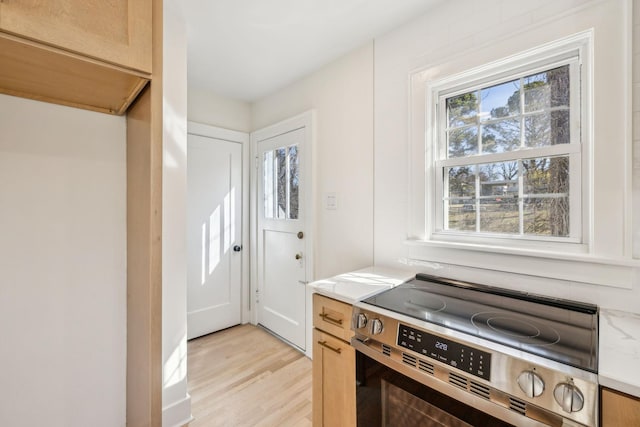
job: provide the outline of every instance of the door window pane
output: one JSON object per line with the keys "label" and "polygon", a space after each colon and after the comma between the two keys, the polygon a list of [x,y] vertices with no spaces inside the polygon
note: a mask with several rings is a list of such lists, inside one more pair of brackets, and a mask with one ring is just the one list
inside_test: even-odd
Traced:
{"label": "door window pane", "polygon": [[264,212],[265,218],[272,219],[298,219],[299,215],[299,167],[298,148],[296,144],[288,147],[280,147],[274,150],[266,151],[263,157],[263,164]]}
{"label": "door window pane", "polygon": [[277,203],[275,207],[275,218],[283,219],[286,218],[287,208],[287,163],[286,148],[280,148],[275,150],[275,165],[277,172],[277,181],[276,185]]}
{"label": "door window pane", "polygon": [[290,173],[289,184],[289,214],[288,219],[298,219],[299,205],[299,168],[298,147],[295,145],[289,147],[288,160]]}

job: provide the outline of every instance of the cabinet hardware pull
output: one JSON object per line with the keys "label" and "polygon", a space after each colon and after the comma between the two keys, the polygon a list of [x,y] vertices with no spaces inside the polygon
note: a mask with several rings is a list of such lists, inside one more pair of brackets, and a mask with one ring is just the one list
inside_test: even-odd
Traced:
{"label": "cabinet hardware pull", "polygon": [[325,321],[339,325],[341,325],[343,324],[343,320],[342,319],[338,319],[332,318],[329,314],[325,313],[322,313],[318,315]]}
{"label": "cabinet hardware pull", "polygon": [[338,354],[341,354],[341,348],[335,348],[327,344],[326,341],[318,341],[318,344]]}

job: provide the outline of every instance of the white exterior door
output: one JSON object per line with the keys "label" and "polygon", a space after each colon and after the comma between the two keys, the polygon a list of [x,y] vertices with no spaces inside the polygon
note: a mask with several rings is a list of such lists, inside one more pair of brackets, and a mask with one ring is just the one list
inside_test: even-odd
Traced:
{"label": "white exterior door", "polygon": [[187,338],[190,339],[241,323],[242,265],[242,144],[189,133],[188,138],[188,151],[187,184],[188,188],[187,215]]}
{"label": "white exterior door", "polygon": [[256,205],[257,229],[257,320],[260,324],[301,349],[305,350],[306,330],[305,286],[310,277],[311,247],[307,225],[307,192],[310,187],[309,159],[310,126],[293,121],[256,132],[253,137],[256,144],[257,176],[257,201]]}

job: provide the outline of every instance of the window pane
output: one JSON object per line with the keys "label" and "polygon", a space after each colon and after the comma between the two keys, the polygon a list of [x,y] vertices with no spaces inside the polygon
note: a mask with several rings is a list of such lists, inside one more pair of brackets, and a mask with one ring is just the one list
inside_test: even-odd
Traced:
{"label": "window pane", "polygon": [[491,199],[482,199],[480,202],[480,232],[519,234],[519,210],[517,198],[512,198],[496,197]]}
{"label": "window pane", "polygon": [[524,194],[530,195],[533,194],[556,194],[569,195],[569,158],[565,156],[562,157],[526,159],[522,161],[524,172]]}
{"label": "window pane", "polygon": [[525,145],[528,147],[537,147],[570,143],[570,135],[569,110],[559,110],[556,111],[541,113],[525,117]]}
{"label": "window pane", "polygon": [[478,142],[477,127],[471,127],[455,129],[448,131],[448,157],[452,158],[455,157],[463,157],[479,153],[478,152]]}
{"label": "window pane", "polygon": [[558,197],[556,198],[534,198],[526,199],[524,203],[524,234],[545,236],[564,237],[569,236],[569,206],[568,197]]}
{"label": "window pane", "polygon": [[448,173],[449,184],[448,189],[448,198],[472,197],[471,198],[475,197],[475,175],[473,166],[464,166],[462,167],[457,167],[449,168],[447,173]]}
{"label": "window pane", "polygon": [[286,219],[287,205],[287,174],[286,176],[287,169],[286,148],[279,148],[275,150],[275,164],[277,176],[277,204],[275,217],[279,219]]}
{"label": "window pane", "polygon": [[290,208],[289,213],[289,219],[298,219],[299,203],[299,167],[298,148],[296,144],[289,147],[288,155],[289,153],[290,181],[290,185],[289,204]]}
{"label": "window pane", "polygon": [[266,219],[298,219],[299,215],[299,165],[298,148],[296,144],[288,147],[281,147],[264,153],[263,162],[264,214]]}
{"label": "window pane", "polygon": [[480,202],[480,231],[485,232],[519,234],[518,181],[518,163],[514,161],[479,165],[480,190],[482,198]]}
{"label": "window pane", "polygon": [[452,199],[448,201],[448,222],[447,227],[449,230],[470,231],[476,231],[476,218],[475,199]]}
{"label": "window pane", "polygon": [[465,125],[476,123],[478,105],[477,98],[477,92],[474,91],[446,99],[446,103],[448,122],[450,127],[464,126]]}
{"label": "window pane", "polygon": [[268,151],[264,153],[263,164],[263,189],[264,193],[263,197],[264,201],[264,217],[270,219],[274,217],[274,198],[273,165],[274,151]]}
{"label": "window pane", "polygon": [[569,66],[566,65],[561,67],[533,75],[524,78],[524,99],[526,112],[537,111],[554,107],[569,106],[570,93],[569,76]]}
{"label": "window pane", "polygon": [[518,165],[515,160],[510,162],[503,162],[479,165],[479,172],[481,196],[517,197],[518,193]]}
{"label": "window pane", "polygon": [[493,123],[487,124],[481,126],[482,138],[482,149],[483,153],[494,153],[512,151],[520,147],[520,120],[516,118],[514,119],[505,119]]}
{"label": "window pane", "polygon": [[485,88],[480,91],[481,106],[480,119],[487,120],[516,115],[520,113],[520,79]]}

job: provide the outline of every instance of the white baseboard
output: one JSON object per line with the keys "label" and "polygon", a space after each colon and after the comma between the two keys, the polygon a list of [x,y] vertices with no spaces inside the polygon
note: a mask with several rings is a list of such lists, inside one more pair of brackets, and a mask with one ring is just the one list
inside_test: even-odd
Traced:
{"label": "white baseboard", "polygon": [[162,427],[182,427],[193,420],[191,413],[191,398],[188,393],[184,398],[164,407],[162,417]]}

